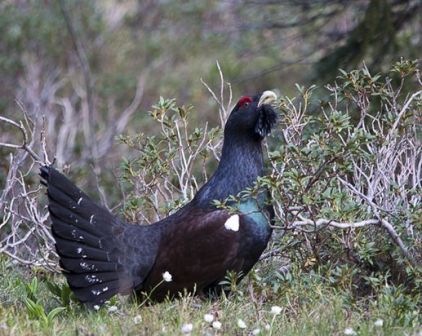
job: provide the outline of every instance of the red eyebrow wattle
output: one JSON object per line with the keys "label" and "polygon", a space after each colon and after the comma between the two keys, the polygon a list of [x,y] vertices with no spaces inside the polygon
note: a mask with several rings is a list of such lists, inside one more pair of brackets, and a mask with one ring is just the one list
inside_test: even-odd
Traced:
{"label": "red eyebrow wattle", "polygon": [[252,102],[252,98],[249,96],[244,96],[240,98],[238,103],[239,105],[240,106],[241,106],[247,102],[250,103]]}

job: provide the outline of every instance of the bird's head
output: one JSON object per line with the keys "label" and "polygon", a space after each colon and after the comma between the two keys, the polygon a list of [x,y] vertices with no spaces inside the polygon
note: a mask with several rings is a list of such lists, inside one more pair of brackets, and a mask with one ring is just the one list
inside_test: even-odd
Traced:
{"label": "bird's head", "polygon": [[226,123],[225,130],[225,134],[246,136],[260,141],[261,140],[270,133],[277,120],[277,115],[271,104],[278,98],[273,91],[264,91],[264,92],[255,96],[245,96],[241,97],[231,113]]}

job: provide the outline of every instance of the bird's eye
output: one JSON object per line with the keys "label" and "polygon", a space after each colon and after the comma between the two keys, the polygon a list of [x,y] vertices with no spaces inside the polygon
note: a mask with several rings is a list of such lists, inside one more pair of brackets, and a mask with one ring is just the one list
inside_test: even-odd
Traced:
{"label": "bird's eye", "polygon": [[252,98],[248,96],[244,96],[242,97],[241,97],[238,103],[238,106],[241,107],[248,107],[252,101]]}

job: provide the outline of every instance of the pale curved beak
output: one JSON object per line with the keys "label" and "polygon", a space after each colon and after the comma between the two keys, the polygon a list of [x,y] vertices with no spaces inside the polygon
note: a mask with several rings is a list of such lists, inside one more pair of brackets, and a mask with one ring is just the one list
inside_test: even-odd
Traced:
{"label": "pale curved beak", "polygon": [[270,104],[276,100],[277,99],[277,95],[272,91],[269,90],[265,91],[264,91],[261,96],[258,103],[258,107],[259,107],[264,104]]}

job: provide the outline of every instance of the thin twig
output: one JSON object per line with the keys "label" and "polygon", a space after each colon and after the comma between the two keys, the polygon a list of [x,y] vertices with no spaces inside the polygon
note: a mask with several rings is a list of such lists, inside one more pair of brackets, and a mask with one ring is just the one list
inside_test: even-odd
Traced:
{"label": "thin twig", "polygon": [[0,146],[3,147],[14,149],[22,149],[28,153],[35,161],[41,164],[43,163],[43,162],[39,156],[29,147],[28,142],[28,137],[26,129],[24,127],[22,122],[19,123],[19,124],[12,120],[8,118],[0,116],[0,121],[7,123],[12,125],[20,130],[23,136],[23,143],[20,145],[13,144],[7,143],[0,143]]}

